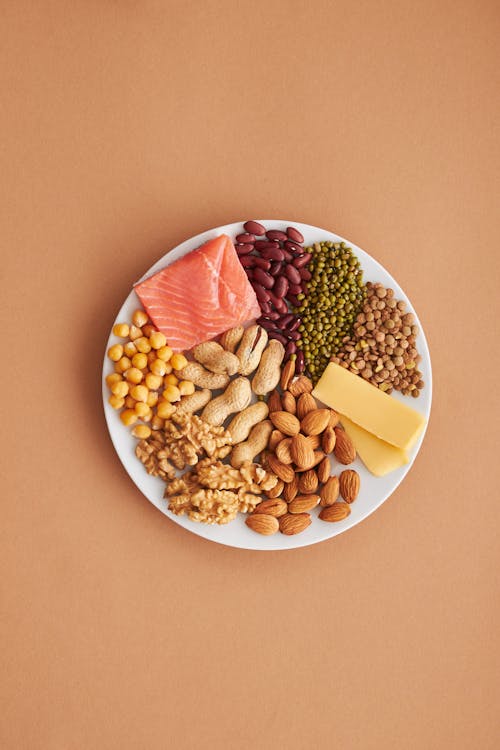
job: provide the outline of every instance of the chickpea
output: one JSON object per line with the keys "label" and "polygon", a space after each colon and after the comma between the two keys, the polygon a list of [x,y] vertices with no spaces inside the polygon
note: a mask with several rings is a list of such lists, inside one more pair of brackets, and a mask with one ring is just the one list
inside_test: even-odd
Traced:
{"label": "chickpea", "polygon": [[134,411],[140,418],[144,419],[148,417],[151,419],[152,415],[151,408],[145,403],[141,402],[137,402],[134,407]]}
{"label": "chickpea", "polygon": [[178,384],[179,390],[182,396],[187,395],[192,395],[195,391],[195,387],[193,382],[187,380],[183,380]]}
{"label": "chickpea", "polygon": [[113,385],[122,380],[122,377],[120,373],[118,373],[114,372],[114,373],[107,375],[105,381],[110,389]]}
{"label": "chickpea", "polygon": [[115,336],[122,338],[126,338],[129,334],[129,325],[125,323],[118,323],[120,324],[116,324],[113,328],[113,332]]}
{"label": "chickpea", "polygon": [[137,352],[132,358],[132,365],[137,368],[142,369],[146,368],[148,364],[148,360],[147,355],[141,352]]}
{"label": "chickpea", "polygon": [[150,372],[145,375],[145,383],[149,389],[154,390],[158,390],[162,385],[163,381],[161,376]]}
{"label": "chickpea", "polygon": [[148,339],[146,337],[142,336],[135,340],[135,345],[138,351],[139,352],[146,353],[146,354],[151,351],[151,346]]}
{"label": "chickpea", "polygon": [[134,325],[131,325],[129,331],[129,337],[131,341],[134,341],[143,336],[143,333],[141,328]]}
{"label": "chickpea", "polygon": [[125,397],[125,407],[133,410],[135,407],[136,402],[130,394]]}
{"label": "chickpea", "polygon": [[[157,412],[156,416],[162,420],[170,418],[175,412],[175,408],[172,404],[167,401],[161,401],[157,407]],[[154,425],[155,418],[153,416],[152,425]],[[158,428],[152,427],[155,429],[160,429]]]}
{"label": "chickpea", "polygon": [[126,371],[125,376],[129,383],[138,384],[143,380],[143,374],[139,368],[131,367]]}
{"label": "chickpea", "polygon": [[188,362],[185,356],[177,353],[172,356],[171,361],[172,366],[174,370],[181,370],[187,366]]}
{"label": "chickpea", "polygon": [[148,388],[144,385],[136,385],[130,390],[130,395],[137,401],[141,402],[146,403],[148,394]]}
{"label": "chickpea", "polygon": [[108,356],[112,361],[117,362],[122,358],[123,354],[123,346],[120,344],[115,344],[109,348],[108,352]]}
{"label": "chickpea", "polygon": [[167,364],[159,359],[154,360],[150,365],[151,374],[152,373],[155,375],[162,376],[162,377],[166,374]]}
{"label": "chickpea", "polygon": [[173,354],[173,350],[168,346],[162,346],[157,350],[156,354],[158,358],[166,362],[168,362],[171,358]]}
{"label": "chickpea", "polygon": [[155,407],[158,402],[159,398],[159,394],[155,391],[150,391],[146,402],[149,407]]}
{"label": "chickpea", "polygon": [[181,396],[180,389],[176,386],[172,385],[168,385],[166,389],[163,391],[162,396],[165,400],[171,403],[175,402],[180,400]]}
{"label": "chickpea", "polygon": [[157,330],[153,325],[149,324],[142,326],[143,334],[148,338]]}
{"label": "chickpea", "polygon": [[151,433],[151,428],[146,425],[136,425],[132,431],[132,435],[137,438],[142,439],[146,439],[150,437]]}
{"label": "chickpea", "polygon": [[116,368],[118,372],[125,373],[132,365],[131,361],[128,357],[124,356],[116,363],[115,368]]}
{"label": "chickpea", "polygon": [[171,374],[167,374],[164,378],[164,383],[166,386],[171,385],[177,386],[179,382],[178,378],[172,373]]}
{"label": "chickpea", "polygon": [[129,389],[129,384],[122,380],[121,381],[114,383],[111,388],[111,392],[118,397],[123,398],[128,395]]}
{"label": "chickpea", "polygon": [[163,428],[164,426],[164,419],[159,417],[158,415],[154,415],[152,418],[151,422],[151,426],[152,430],[158,430]]}
{"label": "chickpea", "polygon": [[158,331],[155,331],[149,335],[149,341],[152,348],[156,350],[160,349],[166,345],[166,338],[164,334]]}
{"label": "chickpea", "polygon": [[119,409],[123,407],[125,403],[125,402],[123,398],[113,394],[109,397],[108,401],[111,406],[115,409]]}
{"label": "chickpea", "polygon": [[137,350],[134,343],[131,340],[124,345],[124,353],[127,357],[131,358],[136,354]]}
{"label": "chickpea", "polygon": [[122,411],[120,415],[120,419],[125,426],[129,426],[137,422],[138,418],[137,414],[131,409],[127,409]]}
{"label": "chickpea", "polygon": [[138,309],[133,313],[132,320],[135,326],[141,327],[148,323],[149,319],[145,311],[141,309]]}

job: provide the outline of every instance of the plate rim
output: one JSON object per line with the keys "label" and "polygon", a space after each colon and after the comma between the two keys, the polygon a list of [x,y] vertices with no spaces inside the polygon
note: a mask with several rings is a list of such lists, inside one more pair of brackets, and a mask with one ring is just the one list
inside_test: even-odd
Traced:
{"label": "plate rim", "polygon": [[[387,276],[402,295],[415,317],[419,330],[419,339],[424,345],[420,347],[422,356],[426,355],[426,364],[428,371],[425,386],[427,391],[428,407],[425,426],[416,443],[413,454],[405,468],[404,472],[390,491],[356,520],[347,518],[340,524],[331,524],[331,533],[320,538],[312,539],[301,539],[302,535],[281,538],[280,546],[272,545],[273,536],[267,537],[255,534],[256,540],[265,540],[267,546],[248,546],[247,544],[212,538],[205,532],[210,529],[224,527],[194,523],[183,517],[176,516],[160,505],[156,504],[137,483],[128,466],[128,462],[122,453],[115,438],[115,424],[111,424],[111,416],[117,417],[117,413],[107,402],[109,395],[105,381],[106,370],[109,365],[107,351],[113,340],[113,328],[127,304],[134,294],[135,285],[167,265],[164,261],[185,245],[192,245],[171,261],[172,263],[211,238],[225,233],[232,237],[237,227],[242,227],[245,220],[232,222],[205,230],[182,241],[159,257],[138,280],[132,283],[131,289],[118,311],[111,325],[104,352],[101,376],[103,407],[108,432],[115,451],[130,479],[143,496],[161,513],[186,531],[209,541],[235,549],[244,549],[252,551],[274,552],[301,548],[325,542],[353,528],[370,516],[396,491],[412,468],[425,438],[431,417],[433,396],[433,382],[432,363],[428,342],[418,314],[405,291],[387,269],[369,253],[354,243],[330,230],[318,226],[290,220],[274,219],[254,219],[266,226],[277,224],[296,227],[302,232],[309,230],[319,231],[334,237],[336,242],[343,242],[355,252],[365,255]],[[121,421],[118,426],[123,428]],[[187,520],[190,525],[182,522]]]}

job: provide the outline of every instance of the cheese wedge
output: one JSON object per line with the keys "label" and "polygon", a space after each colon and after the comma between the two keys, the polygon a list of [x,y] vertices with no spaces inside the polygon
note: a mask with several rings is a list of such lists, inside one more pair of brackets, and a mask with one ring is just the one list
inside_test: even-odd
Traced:
{"label": "cheese wedge", "polygon": [[381,477],[398,468],[408,463],[409,459],[405,451],[380,439],[362,428],[343,415],[340,415],[340,420],[345,431],[352,441],[356,449],[357,453],[369,471],[376,476]]}
{"label": "cheese wedge", "polygon": [[367,431],[379,438],[405,451],[411,449],[424,427],[426,421],[423,415],[380,390],[362,378],[334,363],[329,363],[313,391],[314,396]]}

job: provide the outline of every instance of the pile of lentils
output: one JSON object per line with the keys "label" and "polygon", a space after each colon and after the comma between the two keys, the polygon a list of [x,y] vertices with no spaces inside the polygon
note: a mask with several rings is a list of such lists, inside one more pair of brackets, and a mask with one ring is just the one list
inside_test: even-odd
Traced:
{"label": "pile of lentils", "polygon": [[419,332],[413,314],[406,312],[406,302],[395,300],[393,289],[385,288],[382,284],[367,282],[366,287],[366,297],[361,312],[357,315],[352,335],[343,338],[342,347],[330,360],[357,374],[387,393],[397,390],[406,396],[418,397],[424,385],[422,374],[417,366],[421,359],[416,348],[416,338]]}
{"label": "pile of lentils", "polygon": [[361,309],[365,298],[365,290],[359,261],[351,249],[344,242],[338,243],[325,241],[305,249],[312,256],[307,268],[311,275],[305,292],[297,294],[297,303],[293,308],[294,313],[300,317],[301,323],[298,329],[301,335],[300,347],[303,351],[308,372],[314,382],[318,380],[332,356],[340,350],[344,341],[350,337],[356,317]]}

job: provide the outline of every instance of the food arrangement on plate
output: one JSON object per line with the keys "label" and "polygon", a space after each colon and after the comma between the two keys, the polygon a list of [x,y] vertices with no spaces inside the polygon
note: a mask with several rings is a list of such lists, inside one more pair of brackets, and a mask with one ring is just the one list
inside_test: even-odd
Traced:
{"label": "food arrangement on plate", "polygon": [[[360,460],[373,477],[383,477],[405,465],[425,427],[426,417],[412,407],[424,387],[417,344],[419,333],[414,316],[392,290],[376,280],[364,282],[360,260],[346,242],[319,241],[307,246],[298,227],[269,228],[251,219],[234,236],[218,235],[134,286],[138,305],[130,320],[119,321],[113,328],[114,341],[108,350],[109,372],[105,375],[109,403],[136,441],[135,454],[147,473],[164,482],[163,494],[170,512],[196,523],[224,525],[244,514],[247,528],[258,534],[296,536],[315,524],[336,524],[346,519],[362,490]],[[396,390],[411,404],[393,396]]]}

